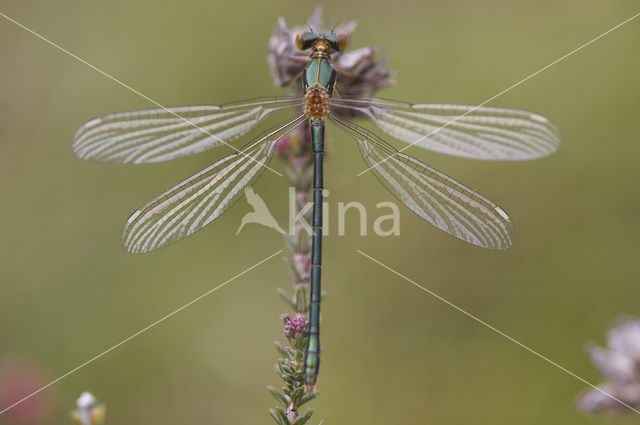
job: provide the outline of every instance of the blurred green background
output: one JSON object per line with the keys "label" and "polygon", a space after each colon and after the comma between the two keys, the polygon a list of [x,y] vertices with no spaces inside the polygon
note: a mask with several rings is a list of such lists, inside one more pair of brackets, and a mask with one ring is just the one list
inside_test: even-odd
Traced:
{"label": "blurred green background", "polygon": [[[523,163],[490,163],[451,158],[412,148],[408,152],[486,194],[509,212],[519,231],[515,247],[504,253],[483,251],[446,236],[403,208],[400,237],[361,237],[354,218],[345,237],[329,236],[325,242],[322,367],[313,423],[340,424],[595,424],[611,422],[576,413],[573,400],[587,386],[357,254],[359,248],[593,383],[602,380],[583,350],[588,341],[602,342],[607,329],[620,314],[639,314],[640,188],[637,183],[640,152],[640,20],[633,21],[491,103],[541,112],[556,122],[564,135],[562,148],[552,157]],[[235,236],[241,216],[251,210],[244,200],[201,233],[151,255],[129,256],[119,246],[120,227],[130,212],[161,191],[227,153],[224,149],[170,163],[145,166],[106,166],[82,162],[71,153],[70,140],[77,127],[90,118],[107,113],[151,107],[150,103],[7,21],[0,18],[0,367],[24,369],[30,382],[48,382],[283,247],[279,234],[252,224]],[[30,403],[42,417],[2,414],[0,423],[69,423],[68,414],[80,392],[88,389],[107,404],[107,424],[271,424],[266,409],[275,403],[264,387],[281,385],[273,369],[284,307],[275,290],[290,285],[281,257],[267,263],[49,388]],[[162,2],[121,0],[81,1],[2,1],[1,11],[164,105],[213,104],[286,92],[273,87],[266,61],[266,44],[279,15],[290,24],[303,24],[316,6],[312,2],[274,1],[229,2],[209,1]],[[324,1],[325,19],[361,21],[350,46],[381,45],[398,82],[378,95],[415,102],[479,103],[638,12],[638,1],[411,1]],[[371,174],[355,177],[364,167],[351,140],[335,131],[329,137],[331,155],[325,170],[334,217],[337,201],[362,201],[375,214],[375,203],[393,199]],[[255,188],[283,224],[287,216],[286,181],[267,172]],[[637,423],[637,417],[620,417],[616,423]]]}

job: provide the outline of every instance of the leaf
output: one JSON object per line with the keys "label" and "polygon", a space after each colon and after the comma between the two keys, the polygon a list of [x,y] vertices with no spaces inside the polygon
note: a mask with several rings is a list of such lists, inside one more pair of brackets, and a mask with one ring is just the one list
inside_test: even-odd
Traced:
{"label": "leaf", "polygon": [[298,406],[301,406],[307,402],[315,398],[319,395],[319,392],[315,392],[311,393],[308,393],[303,395],[298,403]]}
{"label": "leaf", "polygon": [[299,405],[299,401],[300,401],[304,393],[304,392],[303,388],[297,388],[291,395],[291,400],[297,405]]}
{"label": "leaf", "polygon": [[276,341],[274,342],[275,344],[277,349],[283,357],[288,358],[289,356],[289,354],[285,347],[280,343]]}
{"label": "leaf", "polygon": [[282,299],[293,309],[296,310],[297,308],[296,302],[293,299],[287,292],[280,288],[277,289],[277,290]]}
{"label": "leaf", "polygon": [[286,421],[288,422],[282,422],[282,420],[278,414],[275,409],[269,409],[269,412],[272,417],[276,422],[277,424],[282,425],[289,425],[288,420]]}
{"label": "leaf", "polygon": [[267,388],[268,390],[274,398],[280,402],[284,406],[288,406],[290,402],[290,398],[286,396],[275,389],[274,387],[268,386]]}
{"label": "leaf", "polygon": [[277,407],[276,408],[276,409],[278,416],[282,419],[283,423],[287,425],[291,425],[290,422],[285,413],[281,408]]}
{"label": "leaf", "polygon": [[302,312],[306,313],[308,308],[306,300],[306,291],[304,287],[300,287],[296,292],[295,297],[296,297],[294,309],[298,312]]}
{"label": "leaf", "polygon": [[313,414],[313,409],[309,409],[309,410],[305,412],[300,416],[293,422],[293,425],[303,425],[308,422],[311,417]]}
{"label": "leaf", "polygon": [[303,361],[304,357],[304,352],[305,352],[308,339],[308,335],[305,335],[298,338],[294,341],[294,348],[296,352],[296,361],[300,363]]}
{"label": "leaf", "polygon": [[287,259],[286,263],[288,272],[290,277],[293,282],[298,282],[302,279],[301,278],[298,272],[292,259]]}
{"label": "leaf", "polygon": [[287,375],[282,376],[282,379],[288,384],[293,386],[295,385],[297,381],[295,377],[289,374],[285,374]]}

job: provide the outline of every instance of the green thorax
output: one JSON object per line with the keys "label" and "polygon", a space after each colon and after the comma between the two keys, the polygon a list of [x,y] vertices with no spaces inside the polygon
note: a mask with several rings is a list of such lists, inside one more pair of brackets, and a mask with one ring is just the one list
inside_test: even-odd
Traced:
{"label": "green thorax", "polygon": [[318,50],[311,53],[311,60],[305,69],[303,77],[304,89],[316,87],[326,89],[331,97],[332,95],[336,79],[336,72],[332,67],[329,61],[330,59],[329,55],[323,51]]}

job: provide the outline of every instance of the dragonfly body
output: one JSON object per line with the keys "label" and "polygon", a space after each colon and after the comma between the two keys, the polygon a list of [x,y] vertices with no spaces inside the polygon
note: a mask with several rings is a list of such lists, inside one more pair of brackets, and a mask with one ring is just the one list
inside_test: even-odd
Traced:
{"label": "dragonfly body", "polygon": [[[513,223],[504,210],[488,199],[426,164],[394,148],[372,132],[350,121],[346,117],[358,116],[369,119],[383,131],[397,139],[428,150],[463,157],[487,160],[525,160],[552,154],[560,143],[559,131],[553,123],[541,115],[516,109],[438,104],[412,104],[359,95],[343,96],[335,88],[339,71],[331,65],[331,52],[343,52],[347,41],[343,35],[305,32],[295,37],[298,49],[312,51],[301,74],[304,91],[294,96],[255,99],[250,101],[217,106],[210,105],[137,111],[107,115],[87,122],[74,135],[73,150],[81,158],[93,161],[117,163],[149,163],[169,160],[198,153],[225,145],[233,148],[233,152],[159,195],[138,209],[127,220],[122,231],[122,245],[130,253],[145,253],[161,248],[195,233],[217,218],[242,196],[244,188],[253,184],[268,165],[278,139],[307,122],[310,128],[314,169],[313,180],[313,202],[312,248],[310,278],[309,335],[303,370],[306,387],[314,387],[319,369],[319,334],[321,289],[323,170],[325,123],[330,122],[348,134],[357,144],[368,168],[389,191],[408,208],[429,223],[457,238],[479,247],[502,250],[510,247],[514,237]],[[228,143],[243,136],[261,123],[273,112],[279,110],[293,110],[296,114],[290,119],[257,137],[239,150]]]}
{"label": "dragonfly body", "polygon": [[312,142],[312,151],[314,168],[313,181],[312,251],[310,277],[309,333],[304,365],[305,385],[311,387],[315,385],[319,369],[319,358],[320,344],[319,340],[320,322],[322,246],[322,226],[323,218],[322,214],[323,192],[324,187],[323,174],[325,119],[330,111],[329,100],[332,96],[336,80],[336,72],[331,65],[330,58],[331,45],[325,40],[332,35],[306,33],[299,38],[299,47],[303,47],[303,43],[309,43],[312,50],[309,62],[303,73],[303,83],[305,104],[304,108],[305,116],[309,118]]}

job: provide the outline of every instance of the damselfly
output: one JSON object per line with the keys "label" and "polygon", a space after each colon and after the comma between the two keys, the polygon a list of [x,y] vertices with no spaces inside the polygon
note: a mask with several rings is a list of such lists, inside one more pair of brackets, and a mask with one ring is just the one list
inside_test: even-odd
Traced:
{"label": "damselfly", "polygon": [[191,155],[228,144],[248,133],[275,111],[289,110],[296,111],[293,117],[252,141],[240,150],[225,157],[161,194],[134,212],[125,223],[121,243],[130,253],[145,253],[166,246],[199,230],[218,217],[240,198],[245,187],[253,184],[269,163],[278,139],[302,124],[309,125],[312,137],[313,175],[313,207],[310,316],[309,338],[304,363],[305,385],[314,386],[319,368],[319,340],[323,179],[323,162],[325,123],[330,122],[347,133],[357,144],[366,164],[388,190],[413,212],[436,227],[466,242],[488,249],[505,249],[512,245],[514,234],[513,224],[504,210],[488,199],[420,161],[397,150],[373,133],[349,120],[348,116],[363,116],[371,120],[384,132],[397,139],[434,151],[462,157],[489,160],[522,160],[540,157],[553,152],[561,141],[555,125],[541,115],[514,109],[437,104],[411,104],[365,96],[344,96],[336,90],[336,81],[344,71],[333,65],[332,56],[344,50],[348,38],[342,34],[301,32],[296,38],[298,49],[312,51],[301,74],[303,91],[296,96],[265,98],[219,106],[197,106],[118,113],[89,121],[76,132],[73,143],[74,152],[81,158],[93,161],[119,163],[153,163]]}

